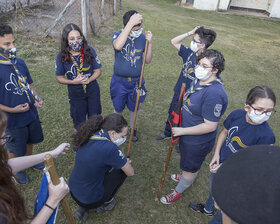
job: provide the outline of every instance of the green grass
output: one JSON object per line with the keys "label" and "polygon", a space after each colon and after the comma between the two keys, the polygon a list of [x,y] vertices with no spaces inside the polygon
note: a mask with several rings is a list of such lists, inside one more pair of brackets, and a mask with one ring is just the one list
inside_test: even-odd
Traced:
{"label": "green grass", "polygon": [[[154,139],[163,129],[173,92],[173,87],[180,73],[182,62],[175,49],[171,46],[170,41],[173,37],[190,30],[199,24],[217,31],[217,39],[211,48],[218,49],[223,53],[226,60],[226,68],[222,75],[224,85],[229,97],[229,106],[220,123],[220,128],[224,118],[234,109],[242,108],[249,89],[257,85],[269,85],[275,92],[279,100],[280,88],[279,83],[280,69],[279,56],[280,37],[280,21],[196,10],[185,9],[174,6],[174,0],[123,0],[123,10],[117,16],[106,22],[99,32],[99,36],[89,40],[96,50],[103,65],[102,75],[98,80],[101,88],[103,115],[113,112],[113,108],[110,97],[109,88],[113,67],[114,60],[111,39],[112,33],[122,27],[122,14],[129,9],[136,9],[143,15],[144,19],[145,30],[151,30],[153,34],[153,45],[154,53],[152,63],[145,67],[145,76],[148,95],[145,102],[141,107],[138,126],[140,141],[133,144],[131,153],[132,163],[135,169],[135,176],[127,179],[125,183],[116,196],[117,204],[114,211],[99,215],[91,211],[87,223],[160,223],[188,223],[192,224],[207,223],[210,219],[188,209],[189,202],[204,202],[207,198],[209,190],[209,173],[208,164],[211,158],[210,154],[203,165],[197,179],[191,188],[186,191],[181,199],[173,205],[164,205],[155,200],[169,145],[169,141],[158,142]],[[73,132],[72,122],[69,116],[69,106],[66,86],[59,85],[55,79],[54,70],[56,54],[59,48],[59,40],[44,39],[24,33],[16,33],[19,54],[27,63],[34,81],[34,85],[45,103],[43,108],[39,110],[45,137],[45,141],[35,146],[34,153],[53,149],[62,142],[71,142],[70,136]],[[27,174],[31,177],[31,183],[20,188],[25,195],[28,209],[32,211],[35,195],[39,188],[41,173],[31,170],[27,170]],[[72,151],[66,155],[58,157],[55,162],[60,175],[68,179],[74,164],[75,155]],[[168,193],[177,185],[170,180],[170,173],[179,172],[179,156],[175,151],[172,155],[162,193]],[[270,120],[271,126],[277,138],[277,145],[279,145],[279,115],[277,112]],[[57,219],[57,223],[65,223],[65,217],[61,211]],[[76,210],[77,206],[72,199],[68,197],[72,211]],[[127,143],[120,147],[126,152]],[[190,38],[183,42],[188,46]],[[123,114],[128,118],[127,111]]]}

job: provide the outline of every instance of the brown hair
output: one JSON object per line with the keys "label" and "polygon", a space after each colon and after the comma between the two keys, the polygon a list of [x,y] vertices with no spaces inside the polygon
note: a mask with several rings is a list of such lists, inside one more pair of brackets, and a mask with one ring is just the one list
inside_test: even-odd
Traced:
{"label": "brown hair", "polygon": [[[12,180],[12,176],[13,176],[11,168],[8,164],[8,155],[6,150],[4,146],[0,144],[0,221],[9,224],[17,224],[24,223],[25,220],[29,218],[24,204],[24,200],[22,196],[17,189],[17,188]],[[0,111],[0,135],[2,136],[6,128],[7,124],[7,116],[4,112]]]}
{"label": "brown hair", "polygon": [[248,94],[246,100],[246,104],[251,105],[258,99],[261,98],[266,98],[271,99],[274,103],[275,106],[276,104],[276,97],[273,91],[270,87],[266,86],[257,86],[253,88],[252,88]]}
{"label": "brown hair", "polygon": [[103,117],[100,115],[95,115],[93,116],[89,119],[79,126],[77,133],[73,136],[73,145],[77,147],[80,147],[86,143],[92,135],[101,129],[105,129],[103,130],[108,131],[114,130],[118,133],[122,132],[123,128],[128,126],[128,124],[124,117],[120,114],[116,113],[112,113],[105,117]]}

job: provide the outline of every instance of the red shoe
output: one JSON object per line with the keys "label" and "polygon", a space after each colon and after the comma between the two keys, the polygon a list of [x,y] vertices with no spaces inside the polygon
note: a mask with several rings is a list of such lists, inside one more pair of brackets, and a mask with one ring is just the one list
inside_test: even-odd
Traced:
{"label": "red shoe", "polygon": [[181,174],[172,174],[171,177],[172,180],[176,182],[179,182],[182,176]]}
{"label": "red shoe", "polygon": [[179,199],[182,195],[181,193],[178,193],[175,189],[172,193],[168,194],[160,199],[160,201],[164,204],[170,204],[174,202]]}

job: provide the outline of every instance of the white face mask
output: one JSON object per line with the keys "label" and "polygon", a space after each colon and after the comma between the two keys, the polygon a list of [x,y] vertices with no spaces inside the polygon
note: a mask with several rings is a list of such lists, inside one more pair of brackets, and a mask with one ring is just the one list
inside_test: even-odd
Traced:
{"label": "white face mask", "polygon": [[197,43],[196,43],[193,41],[192,40],[190,44],[190,48],[193,52],[197,52],[199,50],[198,47]]}
{"label": "white face mask", "polygon": [[126,137],[125,137],[118,139],[112,142],[114,143],[118,146],[119,146],[125,142],[126,141]]}
{"label": "white face mask", "polygon": [[250,109],[250,113],[249,111],[248,116],[252,122],[257,124],[261,124],[266,121],[270,118],[270,115],[266,115],[266,113],[264,113],[260,115],[256,115],[253,109],[251,107]]}
{"label": "white face mask", "polygon": [[131,30],[130,37],[134,38],[138,38],[142,33],[143,31],[143,27],[138,30],[136,31],[132,31]]}
{"label": "white face mask", "polygon": [[199,66],[196,66],[195,70],[195,74],[196,78],[202,81],[206,80],[210,77],[211,73],[201,66],[197,65]]}

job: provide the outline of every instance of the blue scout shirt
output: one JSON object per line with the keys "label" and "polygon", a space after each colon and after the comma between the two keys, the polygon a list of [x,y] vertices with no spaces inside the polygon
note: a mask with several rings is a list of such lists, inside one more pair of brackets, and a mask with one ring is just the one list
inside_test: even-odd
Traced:
{"label": "blue scout shirt", "polygon": [[[128,37],[126,42],[122,49],[118,51],[114,48],[115,56],[114,69],[113,73],[118,76],[125,77],[140,77],[142,64],[142,57],[145,47],[145,35],[141,34],[138,38],[134,39],[135,38]],[[114,42],[120,34],[121,30],[119,31],[114,33],[112,37],[112,42]]]}
{"label": "blue scout shirt", "polygon": [[[13,129],[17,128],[24,127],[33,121],[38,118],[38,113],[36,108],[34,105],[34,100],[30,91],[31,90],[26,90],[29,95],[30,103],[28,98],[24,89],[21,85],[17,74],[10,60],[0,56],[0,104],[10,107],[14,107],[21,104],[29,103],[30,109],[23,113],[7,113],[8,117],[8,124],[7,129]],[[33,82],[28,69],[24,61],[19,58],[14,58],[13,62],[18,70],[20,75],[22,75],[28,84],[32,84]]]}
{"label": "blue scout shirt", "polygon": [[176,84],[174,88],[174,92],[178,94],[179,96],[182,84],[182,83],[186,83],[186,90],[190,88],[191,82],[195,79],[195,75],[194,71],[195,67],[196,54],[191,49],[186,47],[185,47],[182,43],[179,51],[178,54],[182,59],[183,60],[183,64],[181,72]]}
{"label": "blue scout shirt", "polygon": [[102,199],[104,194],[103,180],[105,175],[112,167],[116,169],[120,169],[126,164],[127,160],[124,156],[121,151],[116,144],[110,141],[110,138],[108,134],[105,130],[101,130],[93,136],[91,138],[86,144],[79,148],[77,152],[75,161],[75,165],[70,177],[69,182],[69,187],[71,191],[75,198],[84,204],[90,204],[98,201]]}
{"label": "blue scout shirt", "polygon": [[275,136],[271,128],[267,122],[265,122],[259,125],[255,125],[251,124],[246,121],[246,111],[242,110],[241,108],[230,113],[228,117],[224,120],[224,126],[228,131],[228,133],[224,143],[223,144],[220,153],[220,162],[222,163],[227,157],[241,149],[254,145],[270,145],[275,143]]}
{"label": "blue scout shirt", "polygon": [[[57,55],[56,60],[56,70],[55,74],[58,76],[65,76],[66,74],[67,79],[72,80],[76,78],[78,74],[77,73],[77,69],[74,65],[71,59],[69,63],[67,62],[62,62],[61,59],[61,53],[60,51]],[[86,88],[86,93],[85,95],[84,90],[82,84],[78,85],[68,85],[68,95],[69,99],[82,99],[86,97],[91,96],[91,94],[94,94],[94,90],[98,84],[96,80],[94,80],[94,81],[88,84]],[[94,57],[94,59],[88,63],[83,65],[83,74],[89,77],[93,74],[94,70],[97,69],[101,68],[102,66],[97,54],[93,48],[93,47],[89,46],[90,50]],[[80,64],[80,55],[74,57],[79,66]]]}
{"label": "blue scout shirt", "polygon": [[[182,122],[181,127],[190,127],[198,125],[204,123],[204,119],[214,122],[218,122],[225,111],[227,107],[228,102],[228,98],[222,84],[215,80],[210,83],[213,84],[191,94],[189,98],[186,99],[186,95],[190,89],[185,94],[183,103],[182,112]],[[193,145],[206,143],[216,137],[217,130],[206,134],[198,135],[187,135],[181,136],[181,140],[188,144],[193,144]],[[194,87],[195,90],[198,87],[204,87],[200,85],[200,81],[198,81]],[[192,85],[196,82],[194,81]]]}

